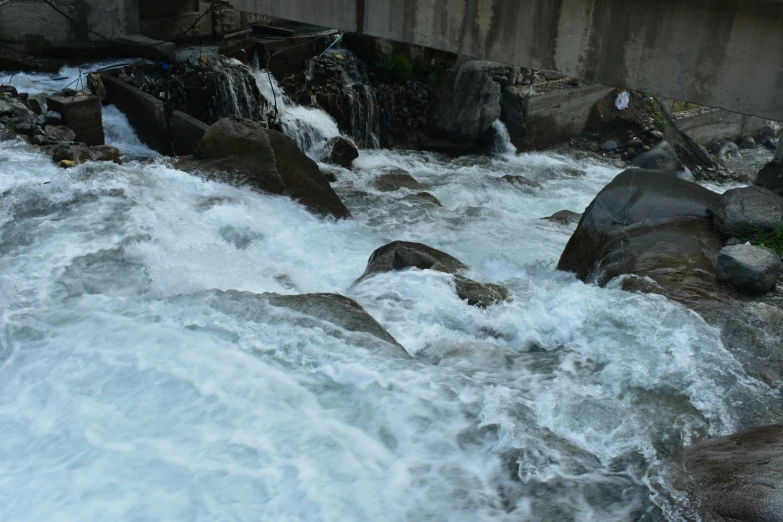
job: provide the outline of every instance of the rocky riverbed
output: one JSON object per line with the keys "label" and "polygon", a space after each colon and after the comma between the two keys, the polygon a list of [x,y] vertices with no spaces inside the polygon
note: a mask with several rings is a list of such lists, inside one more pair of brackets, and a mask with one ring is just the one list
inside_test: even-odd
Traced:
{"label": "rocky riverbed", "polygon": [[[467,146],[456,156],[418,150],[365,148],[382,143],[409,146],[410,128],[365,142],[328,111],[322,93],[346,94],[334,76],[302,106],[261,70],[242,71],[243,93],[258,102],[244,118],[218,114],[189,157],[162,157],[142,143],[124,114],[111,105],[102,108],[106,146],[82,145],[43,103],[58,81],[39,73],[0,95],[0,329],[0,519],[17,520],[443,520],[779,520],[783,373],[783,287],[776,284],[782,270],[775,248],[783,197],[765,188],[722,184],[725,165],[677,133],[658,131],[647,99],[637,113],[619,117],[599,102],[593,130],[554,150],[517,155],[500,114],[465,111],[481,132],[492,130],[481,154]],[[455,69],[488,96],[531,79],[481,63]],[[392,101],[421,89],[431,115],[441,90],[459,84],[455,75],[441,84],[388,87]],[[205,73],[205,85],[218,85],[214,64],[197,61],[186,74]],[[404,102],[424,129],[423,95]],[[147,87],[152,93],[182,85],[171,79]],[[122,74],[144,87],[135,67]],[[771,154],[754,148],[757,162],[765,164]],[[210,107],[228,111],[231,106],[216,98]],[[98,161],[97,151],[112,151],[110,161]],[[271,105],[279,110],[269,118],[260,112]],[[612,138],[618,150],[600,150]]]}

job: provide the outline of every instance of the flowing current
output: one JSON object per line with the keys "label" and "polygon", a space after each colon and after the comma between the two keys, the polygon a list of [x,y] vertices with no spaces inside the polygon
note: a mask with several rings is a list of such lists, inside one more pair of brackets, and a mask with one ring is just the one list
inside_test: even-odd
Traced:
{"label": "flowing current", "polygon": [[[580,212],[618,171],[602,165],[553,154],[476,156],[453,160],[422,153],[363,151],[352,171],[321,165],[339,177],[334,187],[355,218],[337,222],[316,217],[293,201],[200,179],[153,161],[132,161],[124,165],[93,163],[64,171],[21,141],[0,143],[0,451],[0,520],[7,521],[568,521],[682,520],[691,515],[670,469],[690,441],[743,428],[745,415],[770,399],[769,392],[748,377],[722,345],[716,331],[691,312],[662,298],[588,286],[553,268],[573,229],[540,219],[564,208]],[[448,275],[416,269],[377,275],[354,285],[374,249],[393,240],[419,241],[450,253],[471,266],[470,277],[507,286],[511,300],[487,309],[473,308],[458,298]],[[333,291],[355,299],[405,347],[412,359],[389,358],[373,339],[272,306],[253,296],[265,292],[292,294]],[[285,127],[312,156],[338,128],[324,113],[286,103]],[[389,166],[407,169],[444,207],[422,206],[405,191],[382,193],[373,188],[372,179]],[[116,108],[105,111],[108,139],[133,158],[151,157]],[[501,180],[506,175],[526,175],[536,185],[522,187]]]}

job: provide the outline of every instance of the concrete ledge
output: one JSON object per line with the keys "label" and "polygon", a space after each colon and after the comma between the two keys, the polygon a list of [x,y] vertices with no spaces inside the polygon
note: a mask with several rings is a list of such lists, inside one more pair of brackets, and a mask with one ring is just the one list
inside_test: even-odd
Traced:
{"label": "concrete ledge", "polygon": [[721,142],[726,140],[737,141],[746,135],[757,136],[766,123],[762,118],[716,109],[680,118],[675,120],[677,127],[690,137],[705,146],[713,142]]}
{"label": "concrete ledge", "polygon": [[174,153],[177,155],[192,155],[208,128],[207,124],[181,111],[174,111],[171,120],[173,140],[174,142]]}
{"label": "concrete ledge", "polygon": [[116,45],[119,52],[126,55],[135,57],[142,56],[171,64],[176,62],[176,45],[172,42],[162,42],[140,35],[129,35],[114,38]]}
{"label": "concrete ledge", "polygon": [[102,110],[100,100],[97,96],[80,95],[74,96],[58,96],[47,96],[47,105],[49,110],[58,112],[62,115],[64,124],[71,128],[76,134],[75,141],[84,143],[90,146],[103,145],[105,141],[104,131],[102,123]]}
{"label": "concrete ledge", "polygon": [[165,107],[162,101],[109,74],[103,74],[102,78],[107,94],[106,102],[117,106],[127,117],[142,142],[154,150],[165,155],[171,154],[171,137],[165,113]]}

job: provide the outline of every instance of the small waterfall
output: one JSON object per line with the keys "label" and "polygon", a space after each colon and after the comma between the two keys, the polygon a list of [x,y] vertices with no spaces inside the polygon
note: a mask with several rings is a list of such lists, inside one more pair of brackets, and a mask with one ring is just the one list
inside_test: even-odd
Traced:
{"label": "small waterfall", "polygon": [[491,127],[494,129],[494,151],[501,154],[517,154],[517,149],[511,141],[510,135],[506,126],[502,121],[496,120]]}
{"label": "small waterfall", "polygon": [[156,158],[161,156],[141,142],[133,128],[129,122],[127,116],[123,113],[114,105],[108,105],[103,107],[102,114],[103,124],[105,132],[106,143],[117,147],[120,152],[132,159],[137,159]]}
{"label": "small waterfall", "polygon": [[238,60],[231,58],[223,59],[223,65],[225,80],[220,86],[221,99],[231,103],[226,109],[231,111],[235,114],[250,119],[258,119],[261,111],[258,95],[260,94],[256,87],[254,80],[246,66]]}
{"label": "small waterfall", "polygon": [[366,84],[354,84],[350,95],[350,115],[351,131],[352,137],[359,147],[364,148],[379,148],[380,144],[379,137],[381,129],[380,128],[379,105],[376,92],[372,87]]}
{"label": "small waterfall", "polygon": [[297,105],[288,98],[274,77],[262,69],[254,69],[252,73],[261,94],[272,108],[276,107],[277,115],[285,134],[295,140],[300,149],[304,151],[308,156],[317,161],[322,160],[326,153],[325,148],[328,141],[332,138],[340,135],[340,131],[334,119],[322,110],[304,107]]}

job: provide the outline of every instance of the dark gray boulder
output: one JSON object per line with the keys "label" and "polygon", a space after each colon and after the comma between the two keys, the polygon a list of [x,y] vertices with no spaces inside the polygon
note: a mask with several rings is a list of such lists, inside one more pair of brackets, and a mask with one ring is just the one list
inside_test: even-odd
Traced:
{"label": "dark gray boulder", "polygon": [[418,193],[405,196],[403,200],[413,204],[424,206],[434,206],[442,208],[443,206],[442,204],[435,196],[428,192],[418,192]]}
{"label": "dark gray boulder", "polygon": [[675,150],[670,143],[666,141],[662,141],[656,145],[650,150],[639,155],[633,160],[632,165],[641,169],[656,170],[670,174],[677,173],[679,161]]}
{"label": "dark gray boulder", "polygon": [[740,149],[752,149],[756,147],[756,143],[754,138],[751,136],[743,136],[741,140],[739,145]]}
{"label": "dark gray boulder", "polygon": [[[329,336],[343,337],[345,332],[369,335],[370,347],[396,357],[410,357],[403,347],[354,300],[338,294],[318,294],[286,295],[271,293],[258,294],[233,290],[225,291],[214,290],[183,296],[174,299],[184,299],[191,303],[194,296],[201,296],[211,308],[244,321],[254,322],[285,321],[294,323],[298,327],[319,329]],[[286,309],[302,314],[270,318],[269,306]]]}
{"label": "dark gray boulder", "polygon": [[487,307],[509,298],[507,290],[499,285],[479,283],[461,276],[461,272],[469,268],[451,255],[420,243],[396,241],[378,249],[371,255],[365,272],[356,282],[357,283],[377,273],[387,272],[409,268],[417,268],[423,270],[433,270],[454,275],[457,295],[471,305],[481,307]]}
{"label": "dark gray boulder", "polygon": [[44,134],[44,143],[72,143],[76,138],[76,132],[66,126],[58,125],[47,125]]}
{"label": "dark gray boulder", "polygon": [[351,332],[364,332],[399,347],[402,351],[401,355],[407,355],[397,341],[357,303],[351,299],[338,294],[311,294],[295,295],[263,294],[268,300],[271,305],[290,309],[331,323]]}
{"label": "dark gray boulder", "polygon": [[779,193],[783,188],[783,163],[772,161],[763,167],[759,172],[754,184]]}
{"label": "dark gray boulder", "polygon": [[722,195],[711,205],[709,210],[713,217],[716,228],[726,237],[749,238],[760,233],[768,233],[783,225],[783,197],[761,187],[752,186],[727,191]]}
{"label": "dark gray boulder", "polygon": [[783,522],[783,424],[763,427],[726,437],[707,440],[689,447],[685,452],[684,467],[688,480],[689,492],[702,518],[706,520],[745,522]]}
{"label": "dark gray boulder", "polygon": [[763,145],[772,150],[776,149],[778,142],[777,134],[774,128],[770,125],[765,125],[762,129],[759,138],[759,144]]}
{"label": "dark gray boulder", "polygon": [[355,144],[350,140],[341,136],[338,136],[331,139],[325,148],[330,151],[327,162],[336,165],[340,166],[346,169],[350,169],[354,160],[359,157],[359,151]]}
{"label": "dark gray boulder", "polygon": [[428,134],[468,147],[472,146],[501,116],[501,85],[493,79],[491,73],[498,65],[491,62],[479,61],[468,61],[456,71],[443,75],[434,95],[427,122]]}
{"label": "dark gray boulder", "polygon": [[385,170],[382,174],[376,177],[372,181],[373,187],[382,192],[390,192],[402,189],[406,189],[418,191],[422,191],[426,188],[408,173],[402,169],[394,168],[390,168]]}
{"label": "dark gray boulder", "polygon": [[768,249],[743,244],[724,247],[720,252],[717,259],[717,277],[719,281],[729,283],[740,291],[752,294],[763,294],[774,290],[777,282],[783,271],[783,263],[775,252]]}
{"label": "dark gray boulder", "polygon": [[333,190],[315,162],[309,158],[299,149],[293,140],[279,132],[267,129],[258,123],[238,117],[223,118],[209,127],[194,153],[192,160],[183,159],[177,162],[177,167],[187,171],[202,173],[209,177],[236,185],[247,185],[266,192],[288,196],[299,201],[312,211],[318,214],[344,218],[350,217],[350,213]]}
{"label": "dark gray boulder", "polygon": [[526,134],[525,111],[525,94],[526,90],[513,86],[508,86],[503,89],[501,99],[501,114],[500,119],[505,125],[508,131],[512,143],[518,148],[522,146]]}
{"label": "dark gray boulder", "polygon": [[578,213],[567,210],[561,210],[550,216],[542,219],[549,221],[562,225],[569,225],[577,222],[581,219],[582,215]]}
{"label": "dark gray boulder", "polygon": [[714,259],[724,243],[707,219],[707,208],[718,198],[717,194],[698,185],[658,171],[630,169],[620,174],[602,190],[586,210],[574,234],[569,241],[559,261],[558,269],[573,272],[582,280],[597,277],[602,284],[623,273],[646,275],[651,271],[665,271],[666,264],[681,267],[689,272],[712,269],[711,279],[714,279]]}
{"label": "dark gray boulder", "polygon": [[601,146],[601,150],[608,151],[614,151],[618,149],[618,145],[616,141],[614,140],[606,140]]}

